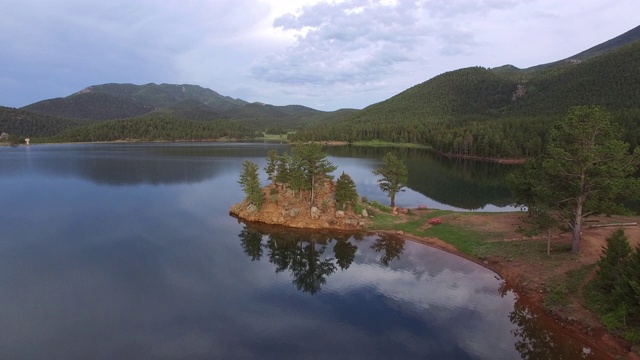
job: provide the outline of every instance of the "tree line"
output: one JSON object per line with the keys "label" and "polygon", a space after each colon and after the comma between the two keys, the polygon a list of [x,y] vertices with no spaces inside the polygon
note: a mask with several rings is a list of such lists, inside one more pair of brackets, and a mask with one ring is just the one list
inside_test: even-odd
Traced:
{"label": "tree line", "polygon": [[[624,202],[640,198],[640,180],[635,175],[640,165],[640,147],[631,153],[628,144],[621,139],[619,128],[611,119],[611,115],[598,106],[573,107],[564,119],[556,123],[550,131],[548,145],[540,156],[529,160],[510,175],[508,179],[517,203],[526,206],[528,214],[520,231],[528,235],[543,232],[547,233],[547,253],[550,253],[551,229],[571,230],[572,238],[571,252],[576,253],[580,251],[584,222],[592,215],[630,214],[630,210],[624,206]],[[603,253],[596,265],[597,269],[595,277],[585,288],[587,304],[600,315],[605,326],[635,344],[640,344],[640,245],[632,250],[623,228],[618,228],[607,238]]]}
{"label": "tree line", "polygon": [[240,124],[225,120],[205,122],[190,120],[178,120],[170,116],[148,116],[141,118],[95,122],[89,125],[75,128],[51,137],[36,139],[40,142],[84,142],[129,140],[152,141],[195,140],[236,139],[245,139],[253,137],[254,133]]}

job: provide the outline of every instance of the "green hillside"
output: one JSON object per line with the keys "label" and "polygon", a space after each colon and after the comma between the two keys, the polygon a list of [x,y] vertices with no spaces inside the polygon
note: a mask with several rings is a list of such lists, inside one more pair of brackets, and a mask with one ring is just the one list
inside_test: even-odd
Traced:
{"label": "green hillside", "polygon": [[116,96],[128,98],[139,103],[151,105],[157,108],[166,107],[185,100],[194,100],[204,104],[218,111],[220,111],[247,104],[245,101],[221,95],[212,90],[195,85],[182,84],[178,85],[174,84],[155,84],[153,83],[142,85],[108,83],[110,84],[95,85],[88,87],[79,93],[94,92],[100,92]]}
{"label": "green hillside", "polygon": [[83,121],[58,118],[42,115],[24,110],[0,106],[0,133],[4,132],[17,137],[35,137],[50,136],[80,125],[84,123]]}
{"label": "green hillside", "polygon": [[21,109],[46,116],[96,121],[135,118],[145,115],[159,116],[183,120],[214,121],[225,119],[230,120],[260,135],[265,131],[272,133],[285,133],[298,130],[308,123],[307,118],[318,115],[324,112],[299,105],[276,106],[259,103],[248,103],[242,100],[220,95],[214,91],[194,85],[151,84],[141,85],[111,83],[91,86],[67,97],[45,100],[24,107]]}
{"label": "green hillside", "polygon": [[[515,67],[506,66],[490,70],[478,67],[461,69],[442,74],[409,89],[387,100],[370,106],[342,120],[331,120],[311,126],[295,134],[294,140],[331,140],[350,141],[377,140],[426,144],[443,153],[455,155],[486,157],[520,157],[537,155],[543,147],[547,130],[555,120],[565,116],[570,107],[578,105],[597,105],[605,107],[622,126],[627,140],[635,147],[640,141],[640,86],[640,41],[635,41],[605,53],[591,52],[598,55],[585,60],[548,66],[525,74]],[[631,34],[640,37],[640,30]],[[626,41],[630,35],[624,34]]]}
{"label": "green hillside", "polygon": [[83,126],[74,128],[48,138],[38,138],[35,142],[85,142],[126,140],[131,141],[168,141],[185,140],[196,141],[201,140],[238,139],[246,139],[253,136],[253,132],[240,124],[225,120],[203,122],[199,121],[177,119],[173,117],[164,115],[148,115],[140,118],[96,122]]}
{"label": "green hillside", "polygon": [[[538,155],[545,144],[547,130],[558,119],[564,117],[570,107],[578,105],[599,105],[609,111],[622,130],[625,140],[635,147],[640,144],[640,49],[640,26],[615,38],[566,59],[525,69],[507,65],[491,69],[473,67],[447,72],[408,89],[387,100],[360,110],[344,109],[333,112],[325,112],[298,105],[278,106],[235,99],[195,85],[152,84],[141,85],[112,83],[91,86],[64,98],[46,100],[27,106],[0,119],[1,130],[32,137],[58,135],[57,139],[96,139],[121,138],[144,139],[196,139],[226,137],[242,138],[270,134],[282,134],[294,131],[293,140],[319,140],[358,141],[377,140],[427,145],[444,154],[472,157],[525,157]],[[111,122],[98,126],[92,122],[127,118],[126,122]],[[220,133],[223,126],[227,127],[233,134]],[[206,135],[195,134],[191,129],[201,129]],[[105,133],[110,129],[118,133],[111,135]],[[151,126],[146,131],[140,126]],[[172,136],[168,131],[178,132]]]}
{"label": "green hillside", "polygon": [[134,117],[147,113],[154,110],[154,106],[146,104],[139,103],[131,99],[100,92],[82,92],[63,98],[58,98],[45,100],[23,107],[22,109],[48,116],[64,118],[91,120],[103,120]]}

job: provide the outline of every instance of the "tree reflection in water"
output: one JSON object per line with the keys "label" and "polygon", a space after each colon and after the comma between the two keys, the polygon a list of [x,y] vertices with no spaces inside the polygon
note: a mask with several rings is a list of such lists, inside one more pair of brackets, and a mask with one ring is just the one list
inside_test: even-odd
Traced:
{"label": "tree reflection in water", "polygon": [[377,238],[371,248],[378,253],[383,252],[380,260],[383,265],[389,266],[389,263],[400,256],[404,250],[405,241],[394,236],[387,234],[380,234],[378,240]]}
{"label": "tree reflection in water", "polygon": [[[339,267],[342,271],[348,269],[355,258],[357,250],[357,243],[363,239],[362,234],[334,234],[317,232],[313,233],[306,230],[273,228],[258,224],[245,224],[238,235],[243,252],[253,261],[260,261],[266,250],[266,257],[274,266],[277,273],[289,271],[292,277],[292,282],[298,290],[312,294],[318,293],[327,281],[327,277],[334,273]],[[390,262],[399,257],[404,249],[404,241],[389,235],[380,235],[371,247],[374,251],[383,253],[380,260],[383,265],[388,266]],[[328,246],[332,244],[333,256],[326,254]]]}
{"label": "tree reflection in water", "polygon": [[[517,326],[511,331],[516,338],[515,347],[523,359],[531,360],[556,359],[562,360],[563,359],[571,360],[576,359],[596,359],[601,358],[605,355],[588,347],[577,341],[569,341],[561,338],[562,331],[552,331],[553,325],[550,318],[548,319],[538,311],[532,310],[530,306],[516,293],[513,312],[512,310],[509,315],[510,322]],[[503,296],[513,289],[511,289],[503,283],[500,290]]]}

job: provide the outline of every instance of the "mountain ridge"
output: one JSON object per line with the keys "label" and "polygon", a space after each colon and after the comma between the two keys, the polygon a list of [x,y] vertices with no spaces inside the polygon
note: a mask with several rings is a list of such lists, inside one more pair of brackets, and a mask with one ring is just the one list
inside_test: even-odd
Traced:
{"label": "mountain ridge", "polygon": [[[346,141],[379,140],[428,144],[441,153],[466,156],[507,157],[533,156],[538,153],[544,144],[546,132],[551,122],[564,114],[570,105],[601,105],[612,111],[615,118],[624,127],[626,140],[634,146],[640,143],[640,118],[634,109],[640,109],[640,90],[632,84],[640,83],[640,25],[618,36],[565,59],[524,69],[509,65],[494,68],[472,67],[448,71],[409,88],[385,100],[368,106],[361,110],[348,109],[326,112],[299,105],[276,106],[257,102],[252,103],[222,95],[210,89],[188,84],[146,84],[142,85],[109,83],[89,86],[66,97],[43,100],[18,109],[21,113],[5,111],[6,116],[23,118],[29,113],[48,127],[48,134],[57,127],[50,125],[58,118],[65,123],[60,132],[68,126],[83,126],[96,122],[119,119],[131,119],[149,124],[155,121],[165,124],[167,119],[218,122],[240,125],[244,136],[252,131],[256,137],[265,132],[281,134],[296,130],[293,140],[335,140]],[[32,123],[24,136],[41,136]]]}

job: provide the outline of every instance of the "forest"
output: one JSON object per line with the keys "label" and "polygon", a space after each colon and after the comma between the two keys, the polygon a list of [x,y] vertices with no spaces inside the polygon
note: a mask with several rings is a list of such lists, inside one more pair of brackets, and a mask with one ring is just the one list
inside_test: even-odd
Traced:
{"label": "forest", "polygon": [[17,109],[0,107],[0,131],[10,134],[12,138],[29,137],[35,142],[111,141],[117,140],[164,141],[182,140],[251,139],[268,134],[289,134],[289,141],[381,141],[427,145],[440,154],[465,157],[500,158],[528,158],[540,155],[547,142],[547,135],[553,124],[566,116],[569,109],[575,106],[591,105],[600,107],[610,113],[632,152],[640,143],[640,68],[640,31],[634,30],[563,61],[522,69],[507,65],[495,68],[471,67],[447,72],[412,87],[388,99],[360,110],[348,109],[325,112],[298,105],[280,106],[248,102],[223,96],[211,90],[192,85],[150,84],[107,84],[91,86],[67,97],[45,100]]}
{"label": "forest", "polygon": [[587,60],[546,67],[530,72],[505,71],[476,67],[457,70],[443,74],[407,90],[385,101],[370,106],[346,119],[311,125],[293,135],[293,139],[300,141],[319,140],[360,141],[373,140],[425,144],[445,154],[503,158],[536,156],[540,154],[545,145],[547,133],[554,122],[564,117],[572,106],[593,105],[603,107],[612,114],[614,122],[620,125],[625,139],[635,149],[640,139],[640,89],[636,84],[640,83],[640,41],[635,42]]}

